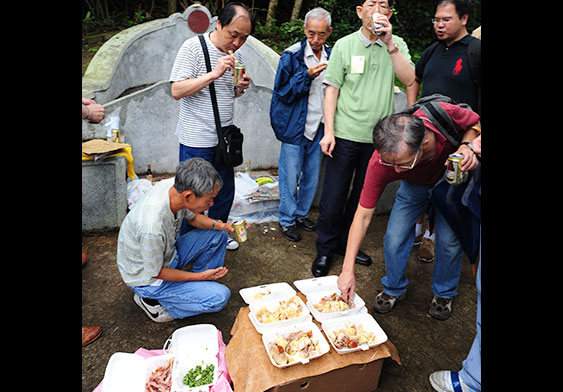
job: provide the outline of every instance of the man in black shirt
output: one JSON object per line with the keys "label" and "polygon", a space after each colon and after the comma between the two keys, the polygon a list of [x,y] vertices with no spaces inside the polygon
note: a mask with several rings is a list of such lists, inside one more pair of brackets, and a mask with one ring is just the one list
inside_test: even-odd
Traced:
{"label": "man in black shirt", "polygon": [[440,0],[436,8],[435,16],[432,21],[438,40],[424,50],[415,68],[416,80],[414,84],[407,89],[407,105],[411,106],[416,100],[422,83],[421,97],[439,93],[450,97],[458,103],[468,103],[474,111],[480,114],[480,42],[471,42],[478,39],[468,34],[467,25],[471,4],[471,0]]}
{"label": "man in black shirt", "polygon": [[[480,40],[468,34],[467,25],[471,8],[471,0],[438,0],[434,17],[432,23],[438,40],[425,49],[415,67],[415,82],[407,88],[407,106],[412,106],[416,101],[422,84],[421,98],[437,93],[448,96],[458,103],[467,103],[476,113],[481,114],[480,84],[481,64],[481,51]],[[424,262],[433,262],[435,254],[435,250],[432,217],[425,232],[423,226],[423,216],[417,223],[415,234],[416,240],[415,244],[419,244],[417,259]]]}

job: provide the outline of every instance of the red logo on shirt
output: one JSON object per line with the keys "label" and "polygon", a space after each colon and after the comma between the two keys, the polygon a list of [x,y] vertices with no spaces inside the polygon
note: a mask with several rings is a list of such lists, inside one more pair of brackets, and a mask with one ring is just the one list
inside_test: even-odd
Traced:
{"label": "red logo on shirt", "polygon": [[461,64],[462,64],[462,58],[460,58],[456,61],[456,65],[452,71],[453,76],[454,75],[458,75],[459,73],[462,69],[463,68]]}

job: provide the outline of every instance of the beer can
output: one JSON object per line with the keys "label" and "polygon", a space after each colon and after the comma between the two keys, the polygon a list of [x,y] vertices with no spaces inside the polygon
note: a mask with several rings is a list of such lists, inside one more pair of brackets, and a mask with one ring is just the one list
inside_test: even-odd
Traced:
{"label": "beer can", "polygon": [[120,143],[121,141],[120,134],[120,130],[118,129],[113,129],[112,132],[112,142],[116,143]]}
{"label": "beer can", "polygon": [[235,86],[239,84],[243,79],[243,76],[245,72],[245,67],[246,66],[237,64],[235,65],[234,66],[234,82]]}
{"label": "beer can", "polygon": [[461,154],[450,154],[448,157],[448,163],[446,171],[446,179],[448,183],[453,184],[460,184],[466,181],[469,173],[461,171],[461,163],[464,156]]}
{"label": "beer can", "polygon": [[374,22],[380,14],[376,12],[372,15],[372,30],[373,34],[377,35],[381,35],[383,33],[381,32],[377,32],[374,30],[385,27],[382,24]]}
{"label": "beer can", "polygon": [[246,220],[242,219],[234,222],[233,225],[235,229],[237,240],[239,242],[243,242],[247,240]]}

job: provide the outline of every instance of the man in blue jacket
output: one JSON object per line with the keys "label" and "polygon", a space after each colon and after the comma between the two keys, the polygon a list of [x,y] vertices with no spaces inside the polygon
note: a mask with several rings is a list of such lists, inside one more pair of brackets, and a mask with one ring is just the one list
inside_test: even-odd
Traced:
{"label": "man in blue jacket", "polygon": [[331,50],[325,43],[332,31],[330,13],[322,8],[318,7],[306,13],[304,28],[306,38],[286,49],[281,55],[275,80],[270,109],[271,125],[277,137],[282,143],[279,159],[279,189],[280,195],[279,222],[283,235],[289,240],[295,242],[302,238],[296,224],[308,231],[316,231],[316,224],[308,218],[309,210],[317,189],[322,153],[319,142],[324,135],[324,123],[323,108],[325,87],[322,82]]}

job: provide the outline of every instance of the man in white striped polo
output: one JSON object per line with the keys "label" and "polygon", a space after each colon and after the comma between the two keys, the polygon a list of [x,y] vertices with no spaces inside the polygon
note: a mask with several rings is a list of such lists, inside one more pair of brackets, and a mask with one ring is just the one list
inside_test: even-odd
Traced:
{"label": "man in white striped polo", "polygon": [[[232,71],[236,59],[243,64],[241,54],[237,51],[244,43],[254,29],[254,20],[247,6],[242,3],[230,2],[219,12],[215,30],[203,35],[209,52],[210,62],[213,68],[211,72],[207,72],[203,50],[198,35],[186,40],[179,50],[170,75],[172,97],[180,101],[180,111],[176,132],[180,145],[179,158],[180,162],[193,157],[200,157],[212,163],[223,180],[223,187],[215,200],[215,204],[208,212],[209,217],[227,222],[234,195],[234,168],[214,165],[215,152],[218,141],[209,86],[212,81],[215,87],[221,127],[233,124],[234,99],[242,95],[249,86],[250,77],[245,74],[244,79],[235,87]],[[238,248],[238,243],[229,237],[227,246],[230,250]],[[185,232],[187,227],[183,226],[181,233]]]}

